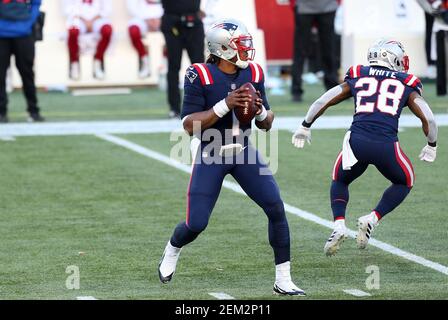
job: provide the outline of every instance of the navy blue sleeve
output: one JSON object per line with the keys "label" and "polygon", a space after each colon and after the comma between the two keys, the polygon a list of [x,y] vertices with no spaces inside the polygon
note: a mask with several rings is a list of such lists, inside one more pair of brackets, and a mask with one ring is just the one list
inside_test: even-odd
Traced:
{"label": "navy blue sleeve", "polygon": [[187,116],[194,113],[201,112],[205,110],[205,102],[204,89],[197,71],[194,66],[190,66],[186,71],[184,82],[184,96],[182,109],[181,116],[182,119]]}
{"label": "navy blue sleeve", "polygon": [[344,77],[344,82],[346,82],[349,86],[353,94],[353,92],[354,84],[356,79],[353,78],[353,68],[355,67],[351,66],[347,71]]}
{"label": "navy blue sleeve", "polygon": [[261,99],[263,100],[263,104],[266,110],[270,110],[271,109],[266,95],[266,92],[264,84],[264,77],[263,80],[259,82],[257,88],[261,95]]}

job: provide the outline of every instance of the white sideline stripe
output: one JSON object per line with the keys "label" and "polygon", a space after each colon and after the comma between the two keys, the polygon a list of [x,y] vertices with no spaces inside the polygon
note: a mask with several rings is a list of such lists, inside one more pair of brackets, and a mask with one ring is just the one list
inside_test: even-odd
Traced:
{"label": "white sideline stripe", "polygon": [[372,295],[368,293],[361,290],[355,289],[346,289],[342,291],[353,296],[360,297],[370,296]]}
{"label": "white sideline stripe", "polygon": [[208,294],[218,299],[219,300],[235,300],[235,298],[225,293],[221,292],[215,293],[212,292]]}
{"label": "white sideline stripe", "polygon": [[[156,160],[171,166],[187,173],[191,174],[191,167],[181,163],[164,155],[124,139],[112,135],[104,134],[96,135],[97,137],[128,149],[145,156]],[[448,275],[448,267],[442,265],[405,251],[381,241],[371,238],[369,242],[371,246],[373,246],[390,253],[439,272]],[[334,222],[321,218],[314,214],[300,209],[286,203],[284,202],[285,210],[306,220],[313,222],[331,229],[334,227]],[[247,195],[238,184],[228,181],[224,181],[223,186],[228,189],[240,194]],[[347,229],[348,235],[356,239],[357,232]]]}
{"label": "white sideline stripe", "polygon": [[[172,119],[170,120],[140,120],[118,121],[81,121],[59,122],[33,123],[9,123],[0,125],[0,137],[8,136],[12,137],[23,136],[56,136],[79,135],[114,134],[124,134],[167,133],[184,130],[180,120]],[[348,129],[353,119],[353,116],[323,116],[313,125],[313,129]],[[288,130],[294,132],[303,119],[300,117],[277,117],[274,123],[273,129],[280,130]],[[407,127],[421,127],[421,123],[419,119],[412,115],[402,115],[400,118],[400,129]],[[437,124],[439,127],[448,126],[448,114],[435,114]]]}
{"label": "white sideline stripe", "polygon": [[98,88],[100,89],[82,89],[74,90],[70,93],[74,96],[87,96],[106,95],[127,95],[132,93],[132,90],[129,88],[102,88],[104,89]]}
{"label": "white sideline stripe", "polygon": [[0,136],[0,141],[15,141],[16,139],[12,136]]}
{"label": "white sideline stripe", "polygon": [[75,298],[78,300],[97,300],[95,297],[91,296],[79,296]]}

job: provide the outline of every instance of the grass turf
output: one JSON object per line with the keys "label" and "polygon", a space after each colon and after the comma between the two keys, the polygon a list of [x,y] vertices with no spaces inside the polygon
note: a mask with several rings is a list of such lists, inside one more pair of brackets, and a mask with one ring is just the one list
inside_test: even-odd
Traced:
{"label": "grass turf", "polygon": [[[272,252],[267,239],[267,220],[261,210],[247,198],[223,188],[207,229],[194,243],[184,248],[174,280],[168,285],[159,284],[157,273],[157,265],[164,246],[176,224],[184,218],[186,189],[189,175],[168,166],[91,136],[72,136],[68,137],[20,137],[14,142],[0,142],[0,162],[5,170],[0,170],[0,209],[2,213],[0,256],[0,299],[73,299],[77,296],[93,296],[100,299],[213,299],[208,292],[224,292],[240,299],[290,299],[272,296],[271,291],[274,276]],[[353,239],[348,240],[335,258],[326,258],[323,253],[323,245],[331,230],[288,214],[292,241],[293,276],[299,286],[307,291],[309,299],[352,299],[343,289],[358,289],[366,291],[367,267],[374,264],[380,268],[380,290],[369,290],[373,299],[448,299],[448,276],[372,247],[362,252],[357,249]],[[400,135],[403,148],[413,163],[417,178],[415,187],[402,205],[387,217],[375,233],[374,237],[408,251],[446,265],[444,213],[448,197],[446,187],[447,143],[441,139],[437,162],[430,165],[418,161],[416,155],[425,142],[419,128],[405,130]],[[290,133],[281,132],[279,136],[279,170],[276,175],[284,201],[330,220],[328,190],[332,165],[341,143],[344,130],[315,130],[313,134],[313,145],[299,152],[290,145]],[[349,226],[354,228],[355,218],[371,209],[388,183],[375,170],[370,169],[352,185],[349,212]],[[126,135],[122,137],[168,155],[172,144],[165,133],[148,135]],[[79,290],[67,290],[65,284],[67,277],[65,270],[70,265],[79,266],[81,276]],[[446,136],[447,128],[440,128],[440,136]]]}

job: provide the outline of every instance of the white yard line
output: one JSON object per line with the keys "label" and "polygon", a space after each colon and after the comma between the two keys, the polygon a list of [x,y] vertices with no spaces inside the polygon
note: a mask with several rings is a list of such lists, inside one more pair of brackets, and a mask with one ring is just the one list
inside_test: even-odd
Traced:
{"label": "white yard line", "polygon": [[344,292],[351,295],[358,297],[363,297],[370,296],[372,295],[368,293],[361,290],[355,289],[347,289],[342,291]]}
{"label": "white yard line", "polygon": [[91,296],[79,296],[75,298],[78,300],[97,300],[95,297]]}
{"label": "white yard line", "polygon": [[[191,167],[168,157],[167,156],[144,147],[127,140],[108,134],[99,134],[97,137],[140,154],[171,166],[179,170],[191,174]],[[430,268],[443,274],[448,275],[448,267],[442,265],[405,251],[383,242],[373,239],[371,239],[368,244],[387,252],[423,266]],[[305,211],[291,205],[285,203],[285,210],[304,219],[326,227],[332,229],[333,229],[333,222],[319,217],[314,214]],[[237,193],[245,195],[245,193],[238,184],[228,181],[224,181],[223,186],[228,189],[235,191]],[[354,238],[356,237],[356,232],[348,229],[349,235]]]}
{"label": "white yard line", "polygon": [[219,300],[235,300],[235,298],[225,293],[221,292],[217,292],[217,293],[212,292],[208,294],[218,299]]}
{"label": "white yard line", "polygon": [[[115,121],[85,121],[63,122],[31,123],[9,123],[0,125],[0,137],[31,136],[55,136],[78,135],[113,134],[130,134],[135,133],[139,134],[150,133],[165,133],[179,131],[183,131],[182,125],[180,120],[171,119],[173,120],[145,120]],[[352,116],[323,116],[313,125],[313,129],[349,129],[352,120]],[[282,130],[294,131],[303,118],[295,117],[280,117],[275,119],[273,129]],[[400,128],[411,127],[421,127],[421,123],[419,119],[411,115],[403,115],[400,119]],[[448,126],[448,114],[439,114],[435,116],[438,126]]]}

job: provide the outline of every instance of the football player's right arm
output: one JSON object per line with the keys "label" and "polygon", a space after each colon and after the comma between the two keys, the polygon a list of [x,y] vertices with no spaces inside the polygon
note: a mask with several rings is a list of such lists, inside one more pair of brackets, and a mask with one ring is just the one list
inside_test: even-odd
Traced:
{"label": "football player's right arm", "polygon": [[427,144],[422,150],[419,156],[420,160],[429,162],[433,162],[436,157],[438,128],[437,127],[434,116],[429,106],[425,100],[416,92],[412,92],[409,97],[408,101],[408,105],[411,111],[421,120],[422,124],[422,128],[424,133],[427,138]]}
{"label": "football player's right arm", "polygon": [[311,132],[310,128],[314,121],[324,113],[326,109],[341,102],[352,96],[351,90],[349,85],[345,82],[340,85],[336,86],[329,90],[314,102],[310,107],[306,115],[304,120],[292,137],[292,143],[295,147],[300,148],[304,148],[305,140],[309,145],[311,142]]}
{"label": "football player's right arm", "polygon": [[239,88],[231,92],[228,96],[217,103],[210,109],[205,111],[195,112],[189,114],[183,117],[182,121],[184,129],[190,136],[201,131],[209,128],[214,125],[217,121],[226,115],[231,110],[236,107],[244,107],[247,102],[250,102],[251,96],[243,89]]}

